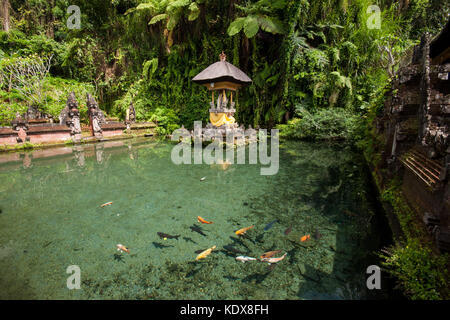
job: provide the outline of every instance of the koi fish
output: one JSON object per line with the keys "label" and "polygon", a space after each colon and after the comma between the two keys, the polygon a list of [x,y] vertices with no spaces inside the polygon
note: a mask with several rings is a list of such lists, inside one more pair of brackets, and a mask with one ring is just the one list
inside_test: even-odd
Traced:
{"label": "koi fish", "polygon": [[258,259],[246,256],[240,256],[236,257],[236,260],[240,261],[244,263],[245,262],[257,260]]}
{"label": "koi fish", "polygon": [[248,230],[252,229],[254,227],[252,224],[252,226],[244,228],[241,229],[235,232],[236,235],[241,235],[245,234]]}
{"label": "koi fish", "polygon": [[277,221],[278,223],[278,220],[275,220],[271,222],[265,226],[264,231],[266,231],[270,229]]}
{"label": "koi fish", "polygon": [[310,239],[310,235],[308,235],[310,234],[306,235],[302,237],[301,237],[300,241],[303,242],[304,242]]}
{"label": "koi fish", "polygon": [[203,217],[198,216],[197,218],[199,223],[200,222],[206,224],[211,224],[214,222],[207,221],[202,218]]}
{"label": "koi fish", "polygon": [[288,227],[285,231],[284,234],[287,235],[292,231],[292,226]]}
{"label": "koi fish", "polygon": [[216,247],[215,244],[214,246],[200,253],[196,258],[196,260],[198,260],[206,258]]}
{"label": "koi fish", "polygon": [[171,235],[160,232],[157,232],[158,236],[162,239],[164,240],[171,239],[177,239],[177,241],[180,235],[173,236]]}
{"label": "koi fish", "polygon": [[277,263],[282,260],[284,259],[287,254],[286,252],[283,256],[276,258],[271,258],[261,259],[261,261],[266,262],[268,262],[270,264]]}
{"label": "koi fish", "polygon": [[205,177],[203,177],[199,180],[202,181],[203,181],[207,178]]}
{"label": "koi fish", "polygon": [[273,251],[267,252],[260,256],[260,259],[265,259],[270,258],[277,254],[282,252],[282,250],[275,250],[277,251]]}
{"label": "koi fish", "polygon": [[124,245],[120,244],[117,244],[116,246],[118,251],[123,251],[129,253],[130,253],[128,247],[127,249]]}
{"label": "koi fish", "polygon": [[113,202],[108,202],[106,203],[101,205],[101,207],[103,207],[107,206],[112,205]]}

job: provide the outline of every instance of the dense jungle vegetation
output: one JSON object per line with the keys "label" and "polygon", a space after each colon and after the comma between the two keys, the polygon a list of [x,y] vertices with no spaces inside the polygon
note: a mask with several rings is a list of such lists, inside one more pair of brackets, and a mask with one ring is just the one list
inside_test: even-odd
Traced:
{"label": "dense jungle vegetation", "polygon": [[[227,55],[227,60],[240,68],[254,80],[251,86],[240,91],[238,99],[237,119],[239,123],[270,128],[293,119],[284,129],[285,135],[303,138],[354,137],[363,117],[368,113],[392,75],[402,54],[417,42],[424,30],[436,34],[445,22],[450,6],[446,1],[418,0],[389,1],[357,0],[262,0],[256,1],[218,0],[95,0],[91,1],[73,0],[1,0],[0,12],[3,31],[0,32],[0,67],[2,78],[0,94],[0,122],[7,125],[17,111],[24,112],[30,103],[56,117],[64,106],[68,93],[75,90],[84,116],[86,91],[95,95],[101,108],[109,115],[124,118],[126,109],[133,100],[139,120],[155,120],[168,131],[182,124],[191,128],[194,120],[208,121],[208,96],[205,89],[191,82],[192,77],[216,60],[222,49]],[[46,64],[51,56],[50,71],[37,84],[23,83],[15,84],[6,67],[40,59]],[[81,15],[80,29],[69,29],[67,24],[74,12],[68,11],[70,5],[79,6]],[[375,16],[369,6],[377,5],[381,9],[379,29],[373,27]]]}
{"label": "dense jungle vegetation", "polygon": [[[8,125],[18,111],[24,113],[30,104],[56,117],[64,106],[69,92],[75,91],[83,118],[86,122],[86,93],[94,94],[100,106],[108,115],[124,119],[129,103],[134,102],[138,120],[158,120],[160,134],[169,133],[181,125],[191,129],[195,120],[208,121],[209,96],[205,89],[190,80],[209,65],[219,60],[219,54],[224,51],[229,62],[237,66],[252,78],[253,83],[239,91],[236,116],[238,123],[267,128],[279,127],[284,137],[304,139],[346,138],[364,149],[370,148],[369,136],[371,119],[382,111],[384,94],[403,57],[420,39],[425,30],[435,36],[449,19],[450,2],[439,0],[227,0],[28,0],[0,0],[0,125]],[[423,299],[444,297],[434,288],[447,286],[440,273],[430,281],[410,287],[416,277],[432,273],[437,269],[429,266],[420,272],[415,264],[402,263],[396,274],[413,298]],[[413,256],[424,256],[420,246],[410,245],[396,251],[388,264],[395,265],[402,259],[410,263]],[[81,15],[80,29],[68,29],[68,22],[74,13],[67,10],[70,5],[79,6]],[[27,63],[41,65],[41,72],[31,77],[12,75],[22,72]],[[375,6],[379,8],[380,22],[377,26]]]}

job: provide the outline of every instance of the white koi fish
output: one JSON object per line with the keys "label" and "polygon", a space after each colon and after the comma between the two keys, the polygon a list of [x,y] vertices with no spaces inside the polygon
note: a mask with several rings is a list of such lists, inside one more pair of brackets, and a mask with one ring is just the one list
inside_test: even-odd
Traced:
{"label": "white koi fish", "polygon": [[257,260],[258,259],[246,256],[240,256],[236,257],[236,260],[240,261],[244,263],[245,262]]}
{"label": "white koi fish", "polygon": [[268,262],[269,265],[275,263],[276,263],[284,259],[287,254],[286,252],[283,256],[276,258],[264,258],[260,260],[263,262]]}
{"label": "white koi fish", "polygon": [[127,249],[124,245],[120,244],[117,244],[116,246],[118,251],[123,251],[129,253],[130,253],[128,249],[128,247]]}

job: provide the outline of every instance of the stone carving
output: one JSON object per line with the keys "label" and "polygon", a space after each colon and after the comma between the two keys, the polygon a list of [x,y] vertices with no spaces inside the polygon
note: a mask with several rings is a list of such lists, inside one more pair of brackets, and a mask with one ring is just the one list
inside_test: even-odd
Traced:
{"label": "stone carving", "polygon": [[132,124],[133,123],[136,121],[136,112],[132,102],[131,101],[130,106],[128,110],[129,110],[129,120]]}
{"label": "stone carving", "polygon": [[80,114],[78,108],[78,104],[74,92],[71,92],[67,100],[66,106],[61,112],[59,117],[61,125],[65,124],[71,128],[71,134],[75,142],[79,142],[81,139],[81,133]]}
{"label": "stone carving", "polygon": [[450,228],[448,211],[450,195],[449,179],[450,173],[450,95],[448,90],[449,86],[450,63],[436,63],[436,50],[441,50],[434,45],[429,34],[425,33],[422,37],[420,45],[415,47],[413,57],[410,64],[400,68],[392,84],[392,90],[386,101],[383,117],[378,119],[385,125],[379,127],[379,132],[385,134],[385,164],[391,173],[399,172],[400,167],[405,169],[404,178],[407,182],[402,185],[402,189],[418,211],[427,212],[423,218],[428,230],[434,236],[438,248],[441,252],[450,251]]}
{"label": "stone carving", "polygon": [[19,112],[18,113],[17,111],[15,120],[12,121],[12,126],[13,130],[18,131],[17,143],[21,143],[30,140],[26,132],[29,128],[27,121],[21,116]]}
{"label": "stone carving", "polygon": [[99,108],[97,103],[93,97],[89,94],[87,94],[87,105],[92,135],[93,135],[98,138],[102,138],[103,137],[102,133],[101,124],[106,123],[106,121],[105,117],[103,113]]}
{"label": "stone carving", "polygon": [[131,102],[129,107],[127,110],[126,121],[125,121],[127,128],[127,130],[130,130],[131,128],[131,124],[136,122],[136,112],[132,102]]}
{"label": "stone carving", "polygon": [[44,113],[40,111],[37,107],[33,106],[29,106],[26,113],[25,114],[25,118],[27,121],[32,120],[37,120],[46,119],[44,120],[50,119],[51,122],[52,120],[52,116]]}

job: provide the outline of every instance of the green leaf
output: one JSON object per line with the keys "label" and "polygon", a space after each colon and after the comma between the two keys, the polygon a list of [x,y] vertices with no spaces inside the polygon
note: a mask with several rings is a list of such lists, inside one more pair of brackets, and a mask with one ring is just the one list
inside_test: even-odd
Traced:
{"label": "green leaf", "polygon": [[275,34],[279,34],[284,33],[284,27],[282,23],[277,19],[273,17],[263,16],[259,16],[257,19],[261,29],[267,32]]}
{"label": "green leaf", "polygon": [[244,32],[247,38],[251,38],[256,35],[259,29],[259,26],[257,18],[253,16],[247,16],[249,17],[245,18],[244,27]]}
{"label": "green leaf", "polygon": [[271,2],[271,7],[275,9],[283,9],[286,5],[286,1],[284,0],[275,0]]}
{"label": "green leaf", "polygon": [[244,25],[245,19],[245,18],[240,17],[233,21],[228,28],[227,32],[229,36],[233,36],[241,31]]}
{"label": "green leaf", "polygon": [[169,16],[166,14],[159,14],[155,16],[150,20],[149,25],[154,24],[162,20],[167,18]]}
{"label": "green leaf", "polygon": [[125,15],[127,15],[137,10],[137,8],[131,8],[127,10],[124,14]]}
{"label": "green leaf", "polygon": [[167,6],[167,11],[171,11],[178,8],[184,7],[190,4],[191,2],[191,0],[177,0],[171,3]]}
{"label": "green leaf", "polygon": [[169,20],[167,24],[167,29],[170,31],[174,29],[178,23],[179,20],[181,15],[181,11],[177,11],[176,13],[172,14],[169,18]]}
{"label": "green leaf", "polygon": [[136,8],[136,10],[154,9],[156,9],[152,3],[143,3],[139,4]]}
{"label": "green leaf", "polygon": [[200,13],[200,10],[198,6],[194,1],[193,3],[191,3],[189,7],[190,13],[188,17],[188,20],[191,21],[196,20],[198,17]]}

